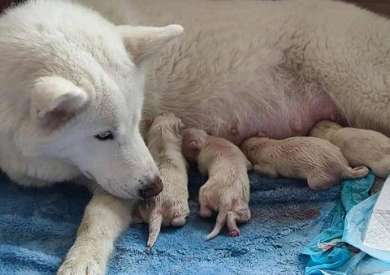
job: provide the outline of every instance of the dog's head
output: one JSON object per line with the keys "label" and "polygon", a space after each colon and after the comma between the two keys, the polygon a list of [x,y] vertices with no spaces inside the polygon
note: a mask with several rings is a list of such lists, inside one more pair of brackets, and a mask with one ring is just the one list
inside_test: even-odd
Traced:
{"label": "dog's head", "polygon": [[95,179],[100,186],[114,195],[124,198],[149,197],[157,194],[163,189],[158,170],[139,132],[139,124],[143,106],[144,63],[169,41],[182,33],[182,26],[172,25],[164,27],[145,27],[115,26],[91,10],[63,1],[31,1],[20,7],[10,10],[0,18],[0,49],[1,53],[0,84],[7,86],[2,95],[8,93],[7,98],[21,97],[13,101],[17,110],[25,113],[22,120],[16,121],[15,142],[22,153],[27,157],[60,160],[77,168],[87,177]]}

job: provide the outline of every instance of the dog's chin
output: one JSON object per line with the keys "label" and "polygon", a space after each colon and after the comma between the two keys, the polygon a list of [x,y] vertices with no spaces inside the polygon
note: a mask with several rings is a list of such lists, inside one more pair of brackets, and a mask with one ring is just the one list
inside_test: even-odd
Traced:
{"label": "dog's chin", "polygon": [[114,192],[106,190],[106,192],[110,193],[111,195],[120,199],[126,200],[130,200],[134,201],[135,200],[139,201],[140,200],[144,200],[143,198],[138,195],[135,194],[131,192],[120,192],[114,191]]}
{"label": "dog's chin", "polygon": [[130,189],[129,191],[122,188],[116,188],[112,186],[109,185],[109,186],[99,183],[99,181],[96,181],[101,188],[106,192],[114,197],[125,200],[142,200],[141,196],[138,195],[140,194],[137,194],[136,189],[133,193]]}

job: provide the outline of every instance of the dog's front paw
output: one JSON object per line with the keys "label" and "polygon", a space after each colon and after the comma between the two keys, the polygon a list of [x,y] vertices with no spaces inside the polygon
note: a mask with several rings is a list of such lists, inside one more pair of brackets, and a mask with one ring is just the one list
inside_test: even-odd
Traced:
{"label": "dog's front paw", "polygon": [[58,270],[57,275],[105,275],[105,266],[89,253],[83,255],[80,254],[76,255],[69,255],[62,264]]}

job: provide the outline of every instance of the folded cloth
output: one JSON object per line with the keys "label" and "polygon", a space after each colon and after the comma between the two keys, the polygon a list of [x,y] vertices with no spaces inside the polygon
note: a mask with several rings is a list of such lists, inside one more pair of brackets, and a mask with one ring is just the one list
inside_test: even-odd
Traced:
{"label": "folded cloth", "polygon": [[374,274],[390,274],[390,264],[383,261],[390,261],[390,253],[369,248],[362,243],[362,239],[378,195],[369,196],[369,192],[374,182],[375,177],[370,173],[367,177],[357,180],[347,180],[342,183],[341,197],[335,207],[329,214],[329,223],[323,231],[305,247],[303,254],[309,256],[309,260],[305,269],[305,274],[332,274],[343,275]]}

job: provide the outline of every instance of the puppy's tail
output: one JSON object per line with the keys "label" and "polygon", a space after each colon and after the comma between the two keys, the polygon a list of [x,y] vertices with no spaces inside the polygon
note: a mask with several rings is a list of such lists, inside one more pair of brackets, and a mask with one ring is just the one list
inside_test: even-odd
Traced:
{"label": "puppy's tail", "polygon": [[160,232],[162,223],[162,219],[163,219],[162,215],[159,210],[155,211],[152,211],[152,212],[149,218],[149,235],[147,243],[147,247],[150,248],[152,248],[156,241]]}
{"label": "puppy's tail", "polygon": [[217,216],[216,223],[212,231],[207,235],[206,240],[210,240],[214,238],[219,234],[226,222],[228,212],[224,210],[222,211],[220,211]]}
{"label": "puppy's tail", "polygon": [[344,173],[343,178],[359,178],[363,177],[367,175],[369,171],[367,167],[363,166],[359,166],[354,168],[348,167],[347,167]]}

